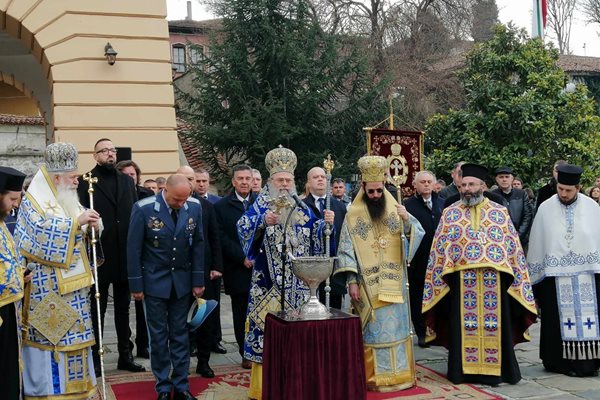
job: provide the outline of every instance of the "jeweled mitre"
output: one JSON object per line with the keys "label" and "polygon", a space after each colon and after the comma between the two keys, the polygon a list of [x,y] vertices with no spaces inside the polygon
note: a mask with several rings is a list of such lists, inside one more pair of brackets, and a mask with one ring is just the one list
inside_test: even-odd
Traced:
{"label": "jeweled mitre", "polygon": [[76,148],[73,144],[65,142],[58,142],[47,145],[44,156],[45,158],[46,170],[51,173],[58,173],[74,171],[78,169],[78,153]]}
{"label": "jeweled mitre", "polygon": [[279,172],[287,172],[293,175],[295,169],[297,165],[297,158],[295,154],[292,150],[280,146],[268,152],[265,158],[265,165],[271,176]]}
{"label": "jeweled mitre", "polygon": [[358,161],[358,166],[361,172],[362,180],[364,182],[382,182],[386,180],[385,175],[387,168],[387,163],[385,158],[381,156],[363,156]]}

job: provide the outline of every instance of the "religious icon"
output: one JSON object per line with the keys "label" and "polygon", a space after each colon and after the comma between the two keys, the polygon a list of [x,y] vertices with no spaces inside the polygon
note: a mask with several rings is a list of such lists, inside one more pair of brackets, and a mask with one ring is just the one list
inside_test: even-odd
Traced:
{"label": "religious icon", "polygon": [[392,154],[387,157],[387,162],[389,166],[389,178],[391,179],[391,183],[398,183],[403,184],[407,182],[409,172],[406,158],[401,154],[402,148],[400,144],[395,143],[390,146]]}

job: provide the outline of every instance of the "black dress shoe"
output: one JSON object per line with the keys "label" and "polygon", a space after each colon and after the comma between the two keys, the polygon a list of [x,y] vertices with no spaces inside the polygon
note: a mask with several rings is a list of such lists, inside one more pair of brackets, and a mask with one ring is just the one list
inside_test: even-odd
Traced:
{"label": "black dress shoe", "polygon": [[170,400],[170,392],[162,392],[158,394],[157,400]]}
{"label": "black dress shoe", "polygon": [[122,353],[119,357],[117,367],[118,369],[133,372],[144,372],[145,368],[141,365],[134,362],[133,357],[131,353],[126,354]]}
{"label": "black dress shoe", "polygon": [[196,373],[206,378],[212,378],[215,376],[214,372],[210,367],[208,363],[209,362],[198,362],[198,364],[196,368]]}
{"label": "black dress shoe", "polygon": [[145,348],[138,348],[137,355],[138,359],[139,358],[149,359],[150,358],[148,350]]}
{"label": "black dress shoe", "polygon": [[215,353],[222,354],[226,354],[227,352],[226,348],[220,343],[217,343],[212,347],[211,351]]}
{"label": "black dress shoe", "polygon": [[197,400],[196,397],[192,395],[189,391],[184,391],[186,392],[175,392],[174,397],[173,395],[173,400]]}

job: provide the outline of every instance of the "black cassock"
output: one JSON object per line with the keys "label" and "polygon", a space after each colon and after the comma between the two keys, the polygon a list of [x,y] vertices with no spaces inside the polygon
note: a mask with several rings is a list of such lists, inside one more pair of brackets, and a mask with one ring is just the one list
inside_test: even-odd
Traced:
{"label": "black cassock", "polygon": [[8,400],[16,400],[20,398],[20,390],[19,361],[19,354],[18,333],[15,308],[15,303],[10,303],[0,308],[0,318],[2,318],[2,324],[0,327],[0,351],[2,355],[0,357],[0,389],[2,392],[1,398]]}
{"label": "black cassock", "polygon": [[[592,376],[600,367],[600,360],[596,359],[592,360],[572,360],[563,358],[563,350],[555,278],[553,277],[547,277],[537,284],[533,285],[534,294],[541,311],[540,357],[546,370],[568,375],[585,376]],[[600,277],[597,273],[595,276],[596,288],[596,298],[600,305]]]}
{"label": "black cassock", "polygon": [[450,291],[434,309],[436,324],[432,324],[432,320],[428,318],[427,326],[434,326],[437,337],[431,344],[442,345],[449,350],[447,379],[456,384],[468,382],[489,385],[496,385],[503,382],[515,384],[521,380],[520,369],[514,352],[515,338],[521,337],[526,328],[531,322],[532,316],[514,298],[506,293],[513,280],[512,276],[502,273],[501,288],[500,292],[501,298],[501,376],[474,374],[464,374],[462,367],[462,355],[463,347],[462,342],[461,327],[463,323],[461,319],[461,308],[463,304],[461,297],[459,273],[453,273],[445,277]]}

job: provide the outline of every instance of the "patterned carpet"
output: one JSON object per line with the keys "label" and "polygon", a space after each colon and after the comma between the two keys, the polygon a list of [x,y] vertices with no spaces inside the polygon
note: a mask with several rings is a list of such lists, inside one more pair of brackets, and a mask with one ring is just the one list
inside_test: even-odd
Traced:
{"label": "patterned carpet", "polygon": [[[464,384],[458,385],[453,384],[439,374],[427,368],[417,365],[417,387],[399,392],[389,393],[375,393],[369,392],[367,400],[391,400],[395,399],[410,400],[431,400],[435,399],[470,400],[499,399],[497,397],[471,385]],[[190,377],[190,391],[200,400],[246,400],[249,381],[249,371],[236,366],[222,366],[213,368],[217,376],[212,379],[206,379],[192,373]],[[157,396],[154,390],[154,379],[151,373],[109,375],[106,379],[107,385],[107,399],[114,400],[152,400]]]}

